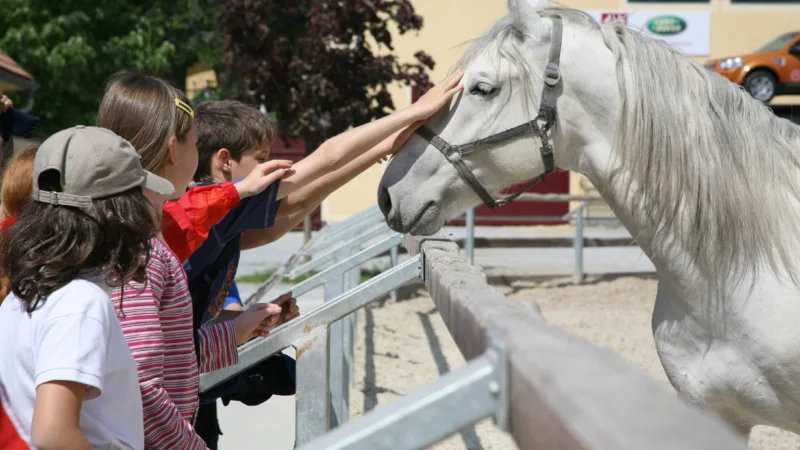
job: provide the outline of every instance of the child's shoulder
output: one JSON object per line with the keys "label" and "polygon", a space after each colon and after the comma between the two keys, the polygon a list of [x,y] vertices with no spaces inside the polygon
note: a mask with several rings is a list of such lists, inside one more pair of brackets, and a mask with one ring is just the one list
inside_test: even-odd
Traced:
{"label": "child's shoulder", "polygon": [[48,296],[41,309],[43,319],[50,320],[65,316],[77,314],[103,322],[114,315],[113,303],[109,302],[112,286],[104,280],[99,278],[78,278],[71,281]]}
{"label": "child's shoulder", "polygon": [[169,270],[175,267],[181,267],[180,261],[170,247],[161,239],[157,238],[153,238],[151,242],[150,258],[151,260],[149,266],[150,270],[154,268],[164,270]]}

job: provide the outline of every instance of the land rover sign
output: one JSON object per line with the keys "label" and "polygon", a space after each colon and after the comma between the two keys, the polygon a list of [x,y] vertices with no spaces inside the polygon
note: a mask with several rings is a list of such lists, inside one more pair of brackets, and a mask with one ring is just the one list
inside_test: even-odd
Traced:
{"label": "land rover sign", "polygon": [[604,10],[586,11],[599,22],[621,24],[665,42],[672,46],[684,54],[690,56],[708,56],[710,51],[710,29],[711,23],[709,11],[642,11]]}
{"label": "land rover sign", "polygon": [[647,22],[647,29],[652,33],[657,35],[668,36],[679,34],[686,30],[687,24],[681,17],[665,15],[663,16],[658,16],[651,19]]}

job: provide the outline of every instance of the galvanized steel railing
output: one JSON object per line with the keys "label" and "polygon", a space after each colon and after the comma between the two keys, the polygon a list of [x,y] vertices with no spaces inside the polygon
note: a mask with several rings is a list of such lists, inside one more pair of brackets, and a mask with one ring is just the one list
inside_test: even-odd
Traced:
{"label": "galvanized steel railing", "polygon": [[[296,297],[317,286],[325,285],[325,304],[274,330],[271,336],[242,345],[238,365],[201,376],[203,392],[291,345],[297,349],[297,407],[296,446],[304,450],[406,450],[426,448],[464,427],[491,416],[497,426],[509,432],[522,450],[561,448],[592,450],[747,449],[746,443],[721,420],[685,402],[609,350],[602,349],[545,323],[534,303],[508,299],[487,283],[484,274],[459,253],[457,245],[443,237],[418,238],[402,237],[386,228],[375,207],[327,230],[302,250],[312,260],[298,268],[284,267],[293,277],[322,267],[326,269],[293,288]],[[422,278],[454,340],[469,363],[410,394],[348,422],[347,398],[351,376],[356,310],[418,278]],[[390,250],[396,264],[398,244],[402,242],[410,258],[360,285],[355,278],[359,265]],[[259,301],[269,290],[264,288],[247,301]]]}

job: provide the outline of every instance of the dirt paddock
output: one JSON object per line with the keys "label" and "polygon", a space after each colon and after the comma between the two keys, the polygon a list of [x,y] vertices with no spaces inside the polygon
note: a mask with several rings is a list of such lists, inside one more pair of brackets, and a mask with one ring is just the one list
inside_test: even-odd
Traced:
{"label": "dirt paddock", "polygon": [[[354,416],[407,393],[465,363],[427,293],[422,291],[409,300],[379,302],[362,311],[359,317],[359,330],[355,360],[354,384],[351,394],[351,412]],[[626,276],[622,277],[590,277],[580,285],[567,278],[541,281],[517,280],[501,283],[496,286],[509,297],[523,301],[536,300],[548,322],[563,328],[596,344],[609,347],[670,389],[654,349],[650,327],[650,319],[656,291],[656,278],[649,276]],[[438,450],[471,449],[516,449],[511,438],[499,431],[488,420],[454,435],[434,447]],[[800,450],[800,436],[769,427],[756,427],[749,447],[761,450]]]}

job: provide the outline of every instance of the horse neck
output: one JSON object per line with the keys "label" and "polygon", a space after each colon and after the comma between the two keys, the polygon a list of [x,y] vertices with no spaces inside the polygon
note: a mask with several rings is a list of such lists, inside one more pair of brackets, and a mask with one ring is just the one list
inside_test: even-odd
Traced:
{"label": "horse neck", "polygon": [[621,223],[630,233],[635,244],[639,246],[656,267],[660,277],[681,280],[700,279],[701,277],[692,264],[692,255],[681,246],[680,234],[692,232],[690,224],[680,224],[670,233],[660,235],[658,240],[654,239],[655,229],[648,221],[643,213],[648,207],[643,196],[637,194],[639,186],[635,181],[629,184],[630,177],[619,160],[612,155],[610,147],[604,148],[596,146],[587,150],[582,166],[581,172],[589,179]]}

